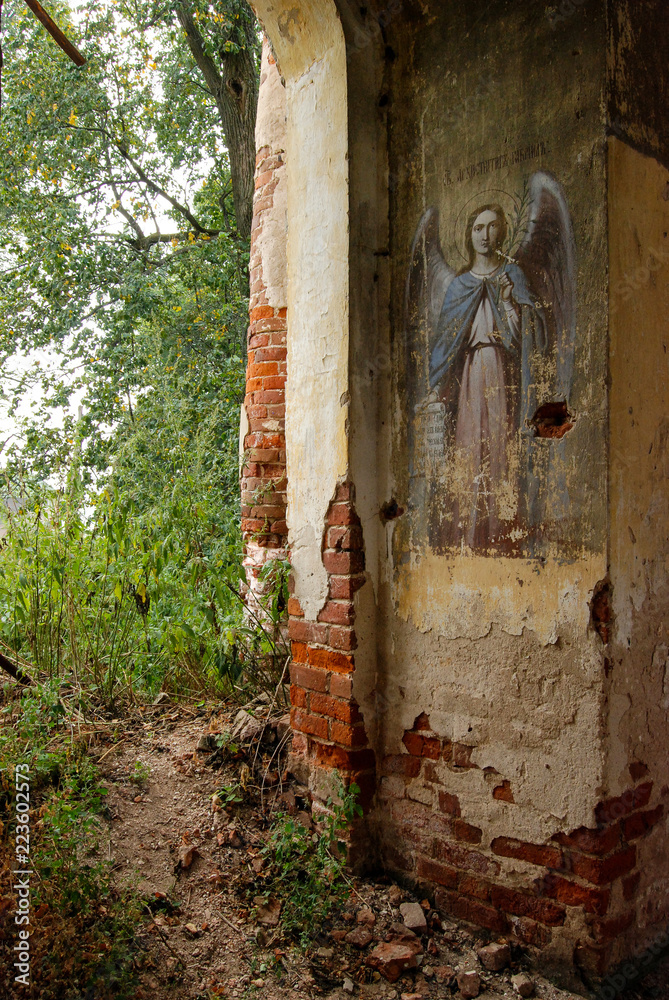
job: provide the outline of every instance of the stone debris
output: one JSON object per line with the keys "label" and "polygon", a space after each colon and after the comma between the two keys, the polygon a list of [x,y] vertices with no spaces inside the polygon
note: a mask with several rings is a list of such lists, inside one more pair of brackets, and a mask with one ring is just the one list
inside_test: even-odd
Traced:
{"label": "stone debris", "polygon": [[406,894],[400,886],[392,884],[388,892],[388,899],[391,906],[396,908],[401,904],[406,897]]}
{"label": "stone debris", "polygon": [[373,911],[368,907],[364,907],[359,910],[356,917],[357,923],[363,925],[371,927],[375,925],[376,921],[376,917]]}
{"label": "stone debris", "polygon": [[396,982],[404,972],[417,967],[416,953],[413,947],[404,943],[392,942],[384,942],[376,947],[367,958],[366,963],[369,967],[376,970],[389,982]]}
{"label": "stone debris", "polygon": [[419,903],[406,902],[400,905],[399,909],[406,927],[418,934],[424,934],[427,930],[427,923],[425,913],[423,909]]}
{"label": "stone debris", "polygon": [[479,995],[481,988],[481,979],[479,974],[474,971],[466,971],[458,974],[457,981],[458,988],[462,996],[466,1000],[473,1000]]}
{"label": "stone debris", "polygon": [[492,943],[477,950],[478,958],[485,969],[495,972],[501,971],[509,965],[511,958],[510,948],[508,944],[504,943]]}
{"label": "stone debris", "polygon": [[373,935],[367,927],[360,925],[355,928],[346,934],[344,940],[349,944],[359,949],[362,949],[368,946],[373,940]]}
{"label": "stone debris", "polygon": [[434,973],[438,982],[444,984],[449,984],[455,979],[455,970],[449,965],[443,965],[435,968]]}
{"label": "stone debris", "polygon": [[348,977],[343,980],[343,990],[349,994],[353,994],[355,989],[354,982]]}
{"label": "stone debris", "polygon": [[411,930],[403,924],[397,923],[392,923],[386,936],[386,941],[400,943],[404,944],[412,948],[416,954],[421,954],[423,950],[422,944],[420,938]]}
{"label": "stone debris", "polygon": [[526,973],[519,973],[511,977],[511,982],[513,987],[520,996],[524,998],[529,998],[534,994],[535,986],[534,982]]}

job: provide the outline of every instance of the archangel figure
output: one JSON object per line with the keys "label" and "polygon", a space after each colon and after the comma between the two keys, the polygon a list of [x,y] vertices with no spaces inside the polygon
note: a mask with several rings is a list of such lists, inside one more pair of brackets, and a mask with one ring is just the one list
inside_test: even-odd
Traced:
{"label": "archangel figure", "polygon": [[[435,415],[444,440],[441,450],[444,468],[436,471],[432,493],[431,541],[438,549],[453,546],[510,555],[532,555],[533,537],[547,516],[554,520],[564,517],[568,503],[563,456],[558,434],[550,440],[537,440],[537,413],[541,404],[569,403],[575,338],[575,245],[567,203],[561,185],[549,173],[537,172],[530,178],[523,207],[517,201],[517,215],[525,214],[525,225],[515,219],[515,235],[509,236],[509,221],[500,203],[479,204],[467,219],[464,236],[468,264],[457,274],[445,261],[441,250],[438,209],[428,208],[421,221],[412,246],[412,260],[407,284],[406,325],[410,414],[418,421],[429,411],[434,442]],[[409,437],[410,454],[417,446],[415,426]],[[547,515],[547,489],[551,490],[552,511]]]}

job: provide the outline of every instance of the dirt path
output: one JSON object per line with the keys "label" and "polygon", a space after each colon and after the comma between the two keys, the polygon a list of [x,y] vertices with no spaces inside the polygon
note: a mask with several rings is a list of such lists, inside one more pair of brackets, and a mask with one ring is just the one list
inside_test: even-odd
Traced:
{"label": "dirt path", "polygon": [[[121,881],[136,876],[153,912],[138,930],[138,942],[146,958],[137,1000],[210,1000],[215,997],[273,1000],[325,997],[329,1000],[350,1000],[350,996],[396,1000],[461,997],[456,978],[458,973],[473,970],[481,977],[480,998],[519,997],[510,977],[527,970],[535,985],[535,996],[547,1000],[578,1000],[577,994],[561,991],[529,970],[523,955],[512,948],[512,964],[497,974],[484,969],[475,951],[485,942],[456,924],[441,921],[426,905],[429,930],[422,940],[426,952],[419,959],[420,966],[391,984],[364,964],[372,948],[397,932],[401,903],[414,898],[388,880],[356,882],[349,904],[308,956],[286,944],[276,926],[259,926],[253,903],[253,883],[267,862],[261,853],[268,836],[268,821],[258,807],[249,760],[240,753],[217,771],[205,763],[212,752],[196,749],[202,738],[230,727],[230,716],[202,714],[199,718],[168,710],[137,725],[133,738],[104,754],[102,764],[108,789],[109,839],[105,848]],[[357,949],[341,939],[353,929],[369,929],[370,941]],[[219,801],[231,796],[245,799],[213,812],[212,795],[223,788]],[[277,795],[282,786],[276,785],[267,794]]]}

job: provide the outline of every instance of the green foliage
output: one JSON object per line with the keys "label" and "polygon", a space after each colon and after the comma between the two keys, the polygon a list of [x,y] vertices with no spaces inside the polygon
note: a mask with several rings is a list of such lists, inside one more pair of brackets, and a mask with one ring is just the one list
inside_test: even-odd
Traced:
{"label": "green foliage", "polygon": [[[24,418],[22,438],[9,444],[10,470],[53,476],[71,463],[76,422],[71,413],[60,428],[49,417],[75,394],[83,409],[77,430],[84,479],[106,468],[132,431],[132,411],[145,394],[159,394],[167,373],[188,374],[180,396],[203,407],[214,398],[227,401],[226,423],[235,422],[242,386],[239,378],[248,308],[248,243],[236,235],[229,163],[214,99],[202,82],[175,17],[175,7],[142,0],[137,3],[56,4],[49,8],[87,57],[86,66],[74,69],[21,0],[5,3],[2,136],[0,146],[0,387],[12,413],[30,390],[35,397],[32,414]],[[208,44],[220,52],[242,45],[251,9],[239,0],[231,0],[217,12],[193,1],[198,27]]]}
{"label": "green foliage", "polygon": [[272,875],[268,890],[282,901],[282,927],[286,934],[299,940],[302,947],[306,948],[319,933],[323,923],[334,909],[342,904],[349,890],[345,874],[345,836],[354,819],[362,815],[362,809],[356,800],[361,790],[352,783],[347,790],[340,785],[335,803],[330,797],[327,803],[329,811],[318,833],[312,835],[295,819],[285,814],[280,815],[274,824],[269,842],[265,852],[272,859]]}
{"label": "green foliage", "polygon": [[31,937],[33,975],[40,981],[41,998],[76,998],[91,990],[99,997],[132,997],[134,989],[135,934],[141,911],[141,901],[130,888],[120,892],[113,887],[111,868],[100,849],[106,791],[99,781],[96,768],[78,744],[55,682],[23,694],[18,715],[10,706],[4,709],[0,733],[0,805],[5,816],[14,814],[11,803],[15,764],[29,764],[31,805],[30,846],[31,869],[39,875],[32,878],[32,907],[43,915]]}

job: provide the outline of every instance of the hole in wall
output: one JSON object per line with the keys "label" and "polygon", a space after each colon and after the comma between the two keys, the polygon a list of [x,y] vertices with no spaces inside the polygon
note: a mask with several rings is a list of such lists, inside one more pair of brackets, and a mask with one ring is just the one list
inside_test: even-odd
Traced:
{"label": "hole in wall", "polygon": [[591,624],[605,645],[609,642],[613,622],[612,601],[612,588],[609,579],[601,580],[595,587],[590,605],[591,617]]}
{"label": "hole in wall", "polygon": [[391,500],[383,504],[380,509],[379,515],[383,523],[387,523],[403,515],[405,511],[403,507],[400,506],[394,496]]}
{"label": "hole in wall", "polygon": [[566,402],[562,401],[555,401],[544,404],[538,408],[530,422],[531,426],[534,428],[535,436],[541,438],[561,438],[574,427],[574,420],[568,409]]}

